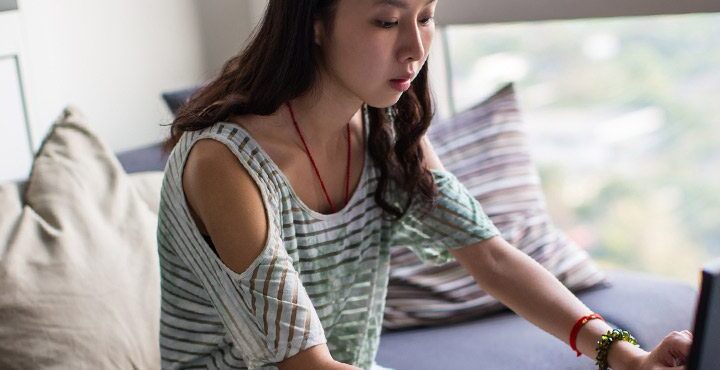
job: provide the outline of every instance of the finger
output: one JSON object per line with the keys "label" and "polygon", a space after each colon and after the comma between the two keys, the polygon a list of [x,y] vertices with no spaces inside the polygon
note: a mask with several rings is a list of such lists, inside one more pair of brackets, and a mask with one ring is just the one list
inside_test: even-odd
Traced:
{"label": "finger", "polygon": [[690,347],[692,343],[692,340],[688,333],[674,331],[669,334],[666,338],[672,345],[672,349],[679,349],[683,351],[683,353],[689,353]]}
{"label": "finger", "polygon": [[680,332],[672,332],[668,337],[669,352],[676,362],[672,365],[681,365],[685,364],[687,356],[689,356],[692,340],[688,334]]}
{"label": "finger", "polygon": [[659,364],[668,368],[672,368],[686,363],[686,358],[689,354],[689,348],[692,341],[686,334],[677,331],[673,331],[667,335],[656,349],[652,351],[656,353],[656,357],[659,362]]}
{"label": "finger", "polygon": [[686,363],[686,357],[674,357],[672,366],[676,366],[685,365]]}

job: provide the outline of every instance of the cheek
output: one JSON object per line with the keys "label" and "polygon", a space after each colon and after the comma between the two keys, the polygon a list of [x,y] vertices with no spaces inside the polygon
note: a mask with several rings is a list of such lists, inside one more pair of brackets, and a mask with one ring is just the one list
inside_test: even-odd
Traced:
{"label": "cheek", "polygon": [[424,34],[423,33],[422,40],[425,52],[425,58],[427,59],[428,56],[430,52],[430,49],[432,45],[434,37],[434,28]]}
{"label": "cheek", "polygon": [[392,58],[391,47],[387,40],[381,40],[371,37],[359,37],[354,35],[336,44],[333,53],[334,59],[337,63],[335,67],[343,70],[336,70],[337,73],[353,80],[361,80],[371,76],[382,74],[384,73]]}
{"label": "cheek", "polygon": [[381,56],[382,53],[391,48],[392,43],[380,34],[376,33],[358,32],[347,37],[347,48],[353,51],[356,56],[363,55],[370,55]]}

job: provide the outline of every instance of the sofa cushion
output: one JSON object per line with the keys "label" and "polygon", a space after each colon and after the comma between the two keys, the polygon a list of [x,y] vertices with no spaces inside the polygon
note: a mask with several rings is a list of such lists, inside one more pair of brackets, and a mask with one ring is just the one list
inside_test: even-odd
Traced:
{"label": "sofa cushion", "polygon": [[201,86],[193,86],[185,89],[169,91],[161,94],[162,97],[172,114],[175,115],[178,111],[188,100]]}
{"label": "sofa cushion", "polygon": [[165,166],[169,157],[169,153],[164,150],[162,143],[158,143],[121,152],[116,155],[118,159],[127,173],[155,171],[164,171]]}
{"label": "sofa cushion", "polygon": [[[539,176],[531,157],[515,95],[513,85],[508,84],[484,101],[446,121],[434,123],[429,133],[429,137],[444,166],[458,178],[476,198],[507,241],[533,258],[554,275],[571,290],[575,292],[607,282],[604,273],[599,270],[588,254],[573,243],[560,231],[555,228],[547,212]],[[439,266],[424,264],[407,248],[394,248],[391,252],[391,268],[385,313],[384,328],[397,329],[421,325],[432,325],[460,321],[497,311],[503,307],[496,299],[480,289],[466,270],[455,261]]]}
{"label": "sofa cushion", "polygon": [[112,153],[99,138],[92,134],[75,109],[68,108],[54,125],[36,155],[27,184],[3,184],[0,188],[0,304],[0,369],[56,368],[61,369],[159,369],[159,271],[155,237],[160,174],[144,174],[132,180],[125,173]]}

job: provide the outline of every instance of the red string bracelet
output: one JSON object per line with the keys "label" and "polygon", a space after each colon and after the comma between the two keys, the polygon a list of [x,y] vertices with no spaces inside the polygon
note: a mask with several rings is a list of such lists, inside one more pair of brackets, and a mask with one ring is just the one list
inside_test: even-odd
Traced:
{"label": "red string bracelet", "polygon": [[592,319],[600,319],[605,321],[601,314],[593,313],[588,315],[584,316],[577,320],[577,321],[572,329],[570,334],[570,338],[569,342],[572,349],[577,353],[577,357],[581,357],[581,352],[577,349],[576,344],[577,336],[582,326]]}

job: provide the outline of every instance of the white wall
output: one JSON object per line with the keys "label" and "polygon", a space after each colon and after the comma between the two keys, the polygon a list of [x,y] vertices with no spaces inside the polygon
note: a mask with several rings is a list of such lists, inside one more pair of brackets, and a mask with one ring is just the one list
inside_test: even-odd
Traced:
{"label": "white wall", "polygon": [[252,2],[236,0],[149,0],[19,0],[19,11],[22,37],[21,62],[33,141],[36,148],[54,119],[67,104],[74,104],[87,116],[94,129],[116,151],[156,142],[167,134],[167,128],[158,125],[169,123],[171,117],[160,97],[160,92],[197,84],[217,70],[224,59],[238,50],[250,31]]}
{"label": "white wall", "polygon": [[0,11],[0,133],[0,158],[4,158],[0,164],[0,182],[26,177],[32,161],[31,150],[26,124],[23,97],[18,70],[19,65],[17,56],[20,48],[20,29],[17,11]]}
{"label": "white wall", "polygon": [[238,53],[242,48],[253,27],[253,19],[250,8],[252,2],[247,0],[196,0],[195,4],[197,17],[199,22],[199,36],[202,41],[201,49],[206,75],[210,76],[218,72],[225,61],[232,56]]}

